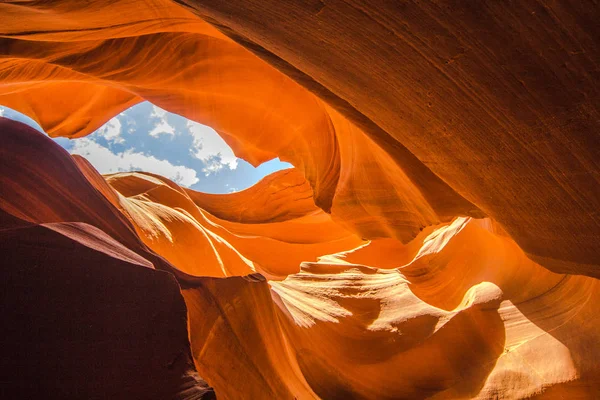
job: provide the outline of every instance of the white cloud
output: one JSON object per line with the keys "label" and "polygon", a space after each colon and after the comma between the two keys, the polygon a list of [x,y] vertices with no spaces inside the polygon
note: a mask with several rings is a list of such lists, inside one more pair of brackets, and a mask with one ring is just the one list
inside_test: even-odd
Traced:
{"label": "white cloud", "polygon": [[153,110],[149,117],[159,120],[155,124],[153,129],[148,134],[153,137],[157,137],[162,134],[175,135],[175,131],[174,127],[169,124],[167,120],[167,112],[164,110],[154,105],[152,107]]}
{"label": "white cloud", "polygon": [[121,130],[122,126],[120,121],[117,116],[110,120],[104,125],[96,131],[98,135],[104,137],[107,141],[115,143],[123,143],[124,139],[121,136]]}
{"label": "white cloud", "polygon": [[193,146],[190,150],[193,156],[201,160],[206,164],[203,170],[206,176],[219,171],[227,166],[229,169],[233,170],[237,168],[238,159],[234,154],[232,150],[222,138],[210,127],[188,120],[187,125],[188,130],[193,138]]}
{"label": "white cloud", "polygon": [[152,110],[151,117],[159,118],[163,119],[162,118],[166,117],[167,113],[167,111],[155,105],[152,105]]}
{"label": "white cloud", "polygon": [[166,160],[160,160],[153,156],[138,152],[135,152],[131,149],[122,152],[116,153],[88,138],[82,138],[73,140],[74,145],[70,150],[71,154],[77,154],[83,156],[102,174],[138,170],[154,173],[170,179],[176,183],[188,187],[193,185],[199,181],[195,170],[179,165],[174,165]]}
{"label": "white cloud", "polygon": [[0,107],[0,116],[1,118],[4,114],[5,110],[3,107]]}

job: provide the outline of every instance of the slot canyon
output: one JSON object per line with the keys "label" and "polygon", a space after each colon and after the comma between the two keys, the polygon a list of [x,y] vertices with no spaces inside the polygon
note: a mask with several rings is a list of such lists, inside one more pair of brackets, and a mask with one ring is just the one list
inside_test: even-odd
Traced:
{"label": "slot canyon", "polygon": [[[600,121],[600,4],[594,0],[455,1],[451,0],[9,0],[0,2],[0,104],[32,118],[44,132],[0,115],[0,179],[1,337],[0,397],[6,399],[324,399],[600,399]],[[125,171],[102,175],[84,156],[71,155],[51,138],[81,140],[130,107],[144,101],[214,129],[238,157],[256,167],[276,157],[294,167],[270,173],[248,189],[226,194],[203,193],[150,171]]]}

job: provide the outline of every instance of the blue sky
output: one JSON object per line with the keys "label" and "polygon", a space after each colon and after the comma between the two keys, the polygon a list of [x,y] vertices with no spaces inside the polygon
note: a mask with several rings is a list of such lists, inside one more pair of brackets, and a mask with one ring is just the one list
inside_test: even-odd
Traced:
{"label": "blue sky", "polygon": [[[144,102],[134,106],[113,118],[102,127],[89,136],[72,140],[60,138],[54,140],[72,154],[78,154],[87,158],[102,174],[124,171],[142,170],[159,174],[168,178],[183,186],[207,193],[226,193],[242,190],[252,185],[268,174],[292,166],[277,159],[264,163],[257,168],[236,157],[228,146],[212,128],[189,120],[176,114],[169,113],[147,102]],[[41,129],[33,120],[9,108],[0,106],[0,115],[26,123],[41,131]]]}

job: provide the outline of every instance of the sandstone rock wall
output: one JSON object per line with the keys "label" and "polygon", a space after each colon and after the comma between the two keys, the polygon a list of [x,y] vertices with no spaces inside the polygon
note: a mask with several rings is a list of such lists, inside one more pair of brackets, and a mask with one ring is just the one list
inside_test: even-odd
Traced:
{"label": "sandstone rock wall", "polygon": [[0,103],[33,117],[49,135],[76,138],[89,134],[122,110],[144,100],[216,129],[238,156],[255,165],[277,156],[296,167],[270,175],[251,188],[235,194],[210,195],[183,188],[161,176],[140,172],[100,176],[84,158],[69,155],[43,134],[0,117],[0,239],[3,257],[3,310],[7,320],[3,358],[7,390],[53,391],[62,398],[211,398],[232,399],[446,399],[595,398],[600,396],[600,334],[597,313],[600,248],[600,184],[598,6],[591,1],[472,2],[296,1],[121,0],[85,3],[62,0],[0,2]]}

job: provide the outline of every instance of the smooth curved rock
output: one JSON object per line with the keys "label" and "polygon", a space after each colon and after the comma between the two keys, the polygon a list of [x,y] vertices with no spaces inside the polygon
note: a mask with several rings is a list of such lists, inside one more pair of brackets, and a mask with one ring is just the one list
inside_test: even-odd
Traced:
{"label": "smooth curved rock", "polygon": [[2,386],[0,392],[6,397],[32,398],[37,397],[102,399],[108,398],[123,399],[139,398],[166,399],[215,399],[214,392],[198,375],[192,362],[186,330],[186,308],[179,294],[179,286],[169,273],[154,270],[151,263],[120,244],[98,229],[84,223],[50,223],[0,230],[0,246],[3,255],[1,312],[3,317],[1,354]]}
{"label": "smooth curved rock", "polygon": [[[557,275],[531,262],[511,240],[493,233],[493,224],[466,219],[439,228],[421,240],[422,246],[407,264],[391,269],[379,269],[353,263],[373,242],[349,254],[327,256],[317,263],[304,263],[301,272],[280,282],[252,282],[231,278],[224,280],[206,279],[199,288],[184,290],[192,324],[199,329],[191,332],[192,350],[199,367],[216,387],[226,387],[227,398],[237,398],[260,387],[273,392],[265,397],[290,398],[433,398],[446,399],[469,398],[526,398],[543,394],[551,398],[554,386],[568,397],[594,398],[599,392],[597,376],[600,371],[594,349],[598,334],[594,305],[598,300],[598,280],[593,278]],[[226,386],[232,375],[220,377],[211,370],[210,361],[217,353],[206,352],[206,348],[231,350],[227,363],[249,387]],[[264,371],[270,379],[263,384],[246,379],[254,371]],[[203,311],[215,300],[223,314]],[[245,329],[249,326],[256,336],[247,336]],[[399,252],[385,253],[390,258]],[[489,268],[491,262],[499,268]]]}
{"label": "smooth curved rock", "polygon": [[597,162],[600,155],[600,96],[598,6],[594,1],[535,1],[520,3],[500,3],[490,0],[457,4],[453,2],[316,1],[308,3],[298,0],[238,1],[182,0],[190,9],[343,112],[380,143],[392,136],[458,193],[499,222],[531,257],[558,272],[580,273],[598,277],[600,223],[597,211],[600,207],[600,173]]}
{"label": "smooth curved rock", "polygon": [[[600,398],[599,323],[597,314],[600,250],[599,115],[597,4],[571,1],[505,3],[306,1],[117,0],[83,5],[72,0],[0,3],[0,103],[32,116],[50,136],[83,137],[124,109],[143,99],[216,129],[237,155],[256,165],[278,156],[296,167],[270,175],[251,188],[235,194],[209,195],[182,188],[161,176],[140,172],[100,176],[83,157],[71,157],[45,136],[21,124],[0,117],[0,239],[6,259],[3,306],[9,319],[5,360],[17,365],[8,382],[29,394],[71,375],[72,380],[56,392],[67,397],[76,389],[87,397],[152,397],[195,398],[214,395],[189,364],[189,345],[195,366],[221,399],[333,399]],[[40,386],[22,384],[35,363],[51,366],[60,359],[64,368],[38,371]],[[184,307],[169,272],[179,280],[188,312],[188,343],[182,328]],[[108,361],[110,343],[136,342]],[[104,304],[92,295],[99,291],[111,298]],[[98,374],[90,377],[96,359],[103,360]],[[27,350],[18,354],[11,346],[14,342]],[[36,331],[57,340],[45,343]],[[61,323],[54,330],[48,315]]]}
{"label": "smooth curved rock", "polygon": [[214,393],[198,375],[192,362],[186,330],[186,308],[179,293],[179,286],[171,274],[156,269],[176,270],[163,259],[144,246],[125,217],[85,179],[67,152],[42,134],[23,124],[0,117],[0,246],[2,257],[0,310],[3,316],[1,353],[2,393],[7,397],[31,398],[42,397],[102,399],[108,398],[197,399],[214,399]]}
{"label": "smooth curved rock", "polygon": [[[144,20],[144,13],[136,14],[129,23],[139,27],[129,37],[121,30],[115,34],[111,18],[128,2],[112,4],[108,7],[90,11],[90,15],[103,16],[89,25],[94,28],[93,36],[76,29],[66,32],[63,38],[47,35],[42,28],[47,21],[39,21],[39,29],[23,38],[16,27],[8,27],[0,46],[3,88],[0,92],[0,103],[30,115],[52,136],[79,137],[90,133],[121,110],[142,99],[148,100],[165,109],[210,126],[217,130],[237,155],[256,165],[277,156],[292,163],[302,172],[313,188],[315,203],[362,237],[369,238],[392,236],[406,242],[426,226],[450,220],[457,215],[483,216],[479,209],[459,196],[431,172],[398,142],[391,140],[386,147],[366,137],[363,131],[321,100],[278,71],[189,13],[164,0],[161,10],[161,23]],[[372,184],[381,194],[372,196],[349,177],[355,174],[354,165],[368,166],[370,175],[380,177]],[[45,11],[55,14],[56,24],[52,30],[66,30],[70,20],[85,11],[77,8],[56,6]],[[23,7],[21,12],[37,21],[39,9]],[[60,103],[37,100],[50,91],[61,95],[51,97]],[[179,50],[176,58],[154,56],[167,53],[174,48]],[[94,108],[96,117],[92,122],[85,110]],[[124,96],[119,107],[112,103]],[[379,155],[375,158],[368,156],[372,152]],[[98,59],[111,61],[98,63]]]}
{"label": "smooth curved rock", "polygon": [[[293,169],[276,173],[263,180],[250,189],[239,192],[228,202],[220,202],[221,198],[230,196],[208,195],[184,189],[165,179],[142,173],[123,173],[106,176],[106,182],[118,193],[121,210],[132,222],[141,239],[153,250],[164,257],[179,270],[190,276],[242,276],[258,272],[272,279],[282,279],[290,274],[298,272],[301,261],[315,260],[321,255],[344,250],[362,244],[362,240],[333,222],[331,218],[312,203],[312,192],[305,179]],[[265,207],[255,195],[258,192],[269,204]],[[248,205],[256,207],[257,211],[246,213]],[[213,208],[222,219],[209,214]],[[260,220],[261,215],[274,215],[269,219]],[[200,208],[197,204],[204,204],[205,209]],[[282,203],[279,197],[289,201]]]}

